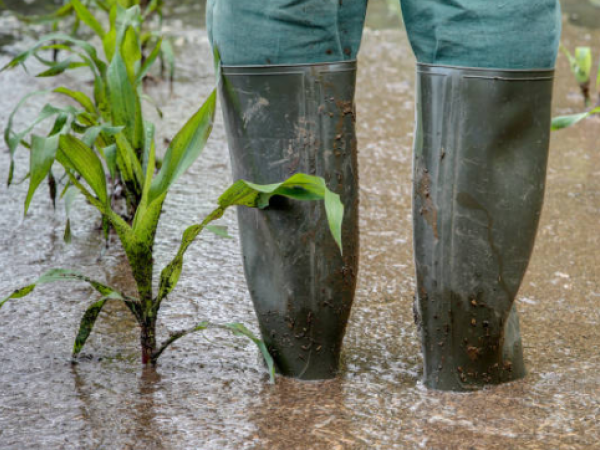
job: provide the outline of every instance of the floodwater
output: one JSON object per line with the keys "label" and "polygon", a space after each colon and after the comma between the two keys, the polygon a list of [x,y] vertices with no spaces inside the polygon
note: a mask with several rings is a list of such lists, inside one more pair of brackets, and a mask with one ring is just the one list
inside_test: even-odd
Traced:
{"label": "floodwater", "polygon": [[[373,2],[361,52],[357,98],[361,180],[361,263],[356,300],[345,341],[343,372],[337,380],[307,384],[279,377],[272,386],[254,345],[215,330],[185,337],[164,354],[156,370],[143,370],[138,362],[138,330],[126,311],[117,304],[103,311],[85,350],[88,356],[72,366],[69,356],[81,315],[95,294],[84,284],[47,285],[25,299],[8,302],[0,312],[0,449],[310,449],[600,449],[600,119],[589,120],[578,127],[553,134],[546,201],[535,252],[518,298],[528,375],[524,380],[467,394],[428,392],[419,382],[422,369],[419,342],[412,316],[412,298],[415,286],[411,234],[411,156],[413,117],[414,60],[404,33],[385,12],[388,5]],[[0,292],[2,296],[52,267],[73,268],[126,290],[133,288],[122,253],[115,241],[104,254],[97,213],[79,197],[72,217],[74,238],[71,246],[63,243],[64,211],[54,213],[43,190],[35,197],[28,216],[22,220],[26,183],[0,190]],[[258,329],[243,276],[234,211],[221,219],[235,239],[226,240],[210,235],[201,236],[188,252],[182,280],[161,311],[160,337],[208,318],[218,322],[239,321]],[[203,156],[169,194],[156,246],[156,271],[170,260],[184,228],[210,212],[219,193],[231,182],[224,127],[220,116]],[[213,80],[211,55],[199,12],[164,24],[175,37],[179,68],[173,97],[164,82],[151,86],[149,93],[161,102],[166,117],[159,126],[159,142],[173,134],[210,91]],[[24,93],[60,83],[90,89],[85,80],[73,74],[58,79],[34,79],[18,69],[0,75],[1,98],[0,123],[5,125],[10,109]],[[555,114],[580,111],[582,101],[564,58],[559,58]],[[564,43],[569,47],[600,42],[600,31],[577,28],[566,12]],[[30,102],[17,117],[14,125],[21,130],[42,103]],[[17,159],[16,180],[27,174],[27,154],[21,150]],[[0,65],[30,40],[5,46]],[[8,172],[8,154],[0,157],[0,175]],[[19,25],[4,16],[2,29],[18,29]],[[386,17],[381,28],[377,16]]]}

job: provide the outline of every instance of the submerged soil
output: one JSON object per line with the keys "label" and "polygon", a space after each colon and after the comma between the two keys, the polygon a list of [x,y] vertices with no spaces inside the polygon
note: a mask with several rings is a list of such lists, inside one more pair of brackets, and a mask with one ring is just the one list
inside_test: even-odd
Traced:
{"label": "submerged soil", "polygon": [[[600,197],[600,120],[594,119],[553,135],[545,206],[533,259],[517,299],[529,375],[523,380],[466,395],[427,391],[419,381],[422,369],[418,336],[413,322],[412,301],[415,287],[411,231],[411,156],[413,121],[414,60],[404,32],[398,29],[366,30],[360,60],[357,106],[361,189],[361,263],[356,300],[345,341],[343,373],[337,380],[307,384],[279,377],[271,386],[254,345],[214,330],[184,338],[164,354],[156,370],[143,370],[138,361],[138,328],[125,310],[116,304],[102,313],[85,351],[88,356],[71,365],[70,352],[81,315],[94,296],[90,288],[76,283],[42,287],[26,299],[11,301],[0,311],[0,445],[1,449],[379,449],[600,449]],[[27,218],[22,219],[26,185],[0,188],[0,292],[2,296],[52,267],[72,268],[128,291],[133,288],[124,257],[115,240],[104,252],[97,213],[79,197],[73,216],[73,244],[63,243],[64,212],[54,210],[42,189],[35,198]],[[208,318],[218,322],[241,321],[256,331],[256,321],[244,280],[235,215],[231,210],[220,223],[228,226],[233,241],[203,234],[188,252],[182,280],[163,308],[159,326],[160,337]],[[220,192],[232,181],[221,114],[203,156],[169,194],[156,245],[156,271],[172,258],[184,228],[210,212]],[[184,20],[172,19],[165,25],[175,37],[179,68],[173,96],[164,82],[150,85],[149,92],[163,107],[165,118],[159,125],[159,143],[172,136],[209,93],[213,82],[211,54],[199,11]],[[25,92],[55,86],[59,79],[35,79],[18,70],[0,74],[0,123],[4,126],[11,108]],[[565,59],[560,57],[555,95],[555,114],[581,111],[582,101]],[[600,31],[577,28],[565,18],[564,42],[569,48],[600,41]],[[42,103],[30,102],[15,119],[16,129],[23,129]],[[21,148],[17,158],[16,181],[27,174],[27,153]],[[74,74],[63,77],[60,84],[90,89],[86,80]],[[0,157],[0,175],[8,174],[8,154]],[[27,40],[3,48],[10,55],[27,44]],[[1,66],[10,59],[6,54],[0,57]],[[371,8],[371,13],[383,15],[382,9]]]}

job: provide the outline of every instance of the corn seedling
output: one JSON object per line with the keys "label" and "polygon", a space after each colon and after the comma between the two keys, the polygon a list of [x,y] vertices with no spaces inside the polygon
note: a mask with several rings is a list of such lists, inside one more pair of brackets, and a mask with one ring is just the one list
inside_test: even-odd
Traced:
{"label": "corn seedling", "polygon": [[[159,40],[165,41],[169,40],[149,25],[153,18],[158,18],[158,31],[162,25],[164,0],[63,0],[63,4],[54,13],[43,15],[33,16],[15,15],[23,22],[29,24],[49,24],[54,32],[60,31],[69,35],[73,38],[81,37],[81,23],[87,24],[92,31],[98,34],[100,22],[96,18],[104,13],[108,22],[113,7],[120,7],[126,10],[136,5],[140,8],[142,23],[142,31],[140,35],[140,41],[143,58],[147,57],[147,50],[155,46]],[[170,42],[160,49],[159,57],[161,61],[161,76],[164,75],[164,67],[169,66],[169,77],[172,84],[175,68],[175,61]],[[54,48],[53,57],[56,62],[60,48]]]}
{"label": "corn seedling", "polygon": [[[37,77],[55,76],[69,70],[84,68],[90,71],[94,81],[93,95],[63,87],[59,87],[51,91],[39,91],[28,94],[19,102],[10,116],[4,134],[11,160],[8,178],[9,186],[13,180],[15,153],[19,146],[27,147],[31,152],[29,177],[29,190],[25,202],[25,214],[34,195],[43,180],[47,178],[51,187],[52,202],[56,202],[56,192],[65,192],[72,183],[67,177],[63,185],[56,181],[52,168],[55,161],[60,135],[80,136],[82,142],[105,162],[112,182],[111,201],[122,188],[127,204],[126,218],[131,219],[141,200],[143,174],[146,167],[150,144],[149,140],[154,128],[151,123],[144,121],[142,114],[140,86],[143,78],[155,61],[160,51],[162,42],[158,41],[149,56],[143,61],[140,40],[141,16],[139,6],[126,9],[114,4],[111,9],[109,28],[105,30],[79,0],[72,0],[82,18],[102,39],[105,58],[99,57],[99,51],[88,42],[79,40],[65,34],[55,33],[43,37],[33,46],[13,59],[3,70],[25,65],[29,58],[35,58],[47,67]],[[38,116],[25,130],[17,132],[13,128],[13,118],[23,104],[31,98],[51,93],[65,96],[74,102],[76,106],[60,107],[46,103]],[[45,138],[33,136],[32,131],[39,123],[49,119],[55,119],[51,130]],[[63,60],[56,62],[44,59],[44,51],[59,49],[70,55]]]}
{"label": "corn seedling", "polygon": [[[232,331],[236,335],[249,337],[260,348],[273,378],[273,361],[264,343],[241,324],[212,325],[206,320],[191,328],[175,332],[161,344],[157,343],[156,324],[161,305],[177,285],[183,269],[184,255],[197,236],[205,229],[220,234],[222,230],[211,225],[231,206],[266,208],[273,196],[282,196],[301,201],[324,200],[330,230],[341,251],[341,227],[344,211],[339,196],[328,190],[323,178],[301,174],[294,175],[284,182],[270,185],[258,185],[239,179],[218,198],[218,205],[202,222],[185,229],[178,251],[172,260],[161,272],[156,293],[153,288],[153,246],[164,202],[171,187],[200,155],[211,132],[216,108],[216,89],[176,135],[166,151],[161,168],[157,173],[153,127],[147,125],[143,134],[137,135],[137,107],[126,60],[121,55],[125,33],[120,33],[116,37],[115,54],[110,66],[106,69],[111,86],[122,86],[118,97],[111,97],[113,121],[116,116],[122,128],[113,133],[117,143],[116,158],[121,158],[122,170],[129,168],[140,188],[140,200],[136,206],[131,224],[127,223],[112,207],[107,184],[106,170],[112,170],[105,151],[103,157],[82,139],[60,128],[46,137],[33,136],[31,160],[36,160],[36,180],[42,178],[50,165],[48,161],[55,161],[62,166],[71,183],[114,229],[126,254],[137,289],[137,296],[133,297],[71,270],[59,269],[50,270],[33,283],[15,291],[0,301],[0,309],[8,300],[24,298],[39,286],[59,281],[78,281],[87,283],[101,295],[87,309],[82,318],[73,349],[73,355],[78,355],[84,346],[103,307],[110,301],[122,302],[134,317],[140,328],[140,344],[142,364],[155,364],[160,356],[172,343],[189,334],[215,326]],[[141,163],[133,157],[134,148],[125,143],[137,137],[140,141],[140,147],[144,156]]]}
{"label": "corn seedling", "polygon": [[571,70],[580,88],[584,101],[584,105],[588,107],[591,99],[590,92],[590,85],[592,74],[592,67],[593,63],[591,50],[590,47],[576,47],[574,57],[561,43],[560,48],[564,55],[568,58]]}

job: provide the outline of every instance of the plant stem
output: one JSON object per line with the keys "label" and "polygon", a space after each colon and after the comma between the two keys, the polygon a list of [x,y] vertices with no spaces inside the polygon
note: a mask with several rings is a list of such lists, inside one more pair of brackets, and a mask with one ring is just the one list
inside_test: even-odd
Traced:
{"label": "plant stem", "polygon": [[141,343],[142,363],[145,365],[155,362],[152,357],[156,349],[156,322],[154,318],[150,318],[146,323],[141,326]]}

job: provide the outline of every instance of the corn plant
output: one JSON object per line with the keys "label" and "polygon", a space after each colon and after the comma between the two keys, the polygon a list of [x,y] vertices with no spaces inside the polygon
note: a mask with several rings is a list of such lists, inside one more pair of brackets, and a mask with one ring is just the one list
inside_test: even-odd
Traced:
{"label": "corn plant", "polygon": [[[57,183],[52,169],[58,147],[58,135],[65,134],[80,136],[82,141],[104,160],[112,181],[111,200],[123,189],[128,211],[123,216],[131,219],[141,199],[143,172],[146,166],[148,154],[148,136],[153,133],[153,125],[143,120],[141,101],[145,97],[140,91],[142,79],[156,60],[161,47],[161,40],[157,42],[149,57],[142,61],[140,39],[141,14],[138,5],[127,10],[118,5],[112,5],[108,31],[100,24],[79,0],[70,0],[82,18],[102,38],[104,59],[93,45],[65,34],[55,33],[43,37],[33,46],[13,59],[3,70],[25,65],[28,59],[33,57],[48,67],[36,77],[54,76],[66,71],[83,68],[89,70],[94,82],[93,95],[63,87],[58,87],[51,91],[39,91],[28,94],[21,100],[10,115],[4,134],[11,160],[8,178],[8,186],[13,180],[15,153],[19,146],[27,147],[31,152],[29,177],[30,181],[29,191],[25,201],[25,214],[35,192],[46,177],[49,181],[52,202],[55,202],[57,191],[65,192],[72,183],[66,177],[64,185]],[[51,104],[46,104],[36,119],[24,130],[17,132],[13,129],[13,118],[22,105],[32,97],[49,94],[50,92],[65,96],[75,102],[76,106],[59,107]],[[52,118],[54,123],[47,137],[43,139],[32,135],[32,131],[39,123]],[[71,56],[57,63],[43,58],[44,50],[60,49]]]}
{"label": "corn plant", "polygon": [[[73,349],[75,357],[82,350],[103,307],[110,301],[121,301],[133,316],[140,327],[140,339],[141,359],[143,364],[154,364],[169,345],[186,335],[216,326],[249,338],[258,345],[268,365],[272,377],[274,372],[273,362],[264,343],[240,323],[213,325],[208,321],[204,321],[191,328],[173,333],[161,345],[157,344],[156,326],[160,307],[177,285],[183,269],[184,255],[197,236],[205,229],[222,233],[209,224],[222,217],[229,206],[266,208],[271,198],[276,195],[304,201],[324,200],[331,233],[341,250],[341,224],[343,216],[343,206],[338,195],[328,190],[322,178],[298,173],[282,183],[267,185],[258,185],[242,180],[235,182],[218,200],[218,206],[200,223],[191,226],[185,230],[178,251],[170,263],[162,270],[156,293],[153,288],[153,246],[164,202],[170,188],[199,156],[211,132],[216,106],[216,88],[202,106],[175,136],[166,152],[162,166],[155,175],[155,145],[152,132],[145,139],[144,151],[147,156],[141,176],[141,197],[131,225],[112,209],[106,181],[106,161],[82,140],[61,130],[47,137],[34,136],[35,147],[57,149],[54,158],[64,169],[71,182],[114,228],[123,247],[137,287],[137,297],[129,296],[113,288],[71,270],[59,269],[50,270],[33,283],[15,291],[0,302],[0,309],[8,300],[24,298],[38,286],[59,281],[85,281],[102,296],[89,306],[82,318]],[[136,110],[128,110],[125,103],[117,103],[118,113],[131,120]],[[127,84],[128,76],[124,63],[122,69],[117,72],[122,84]]]}
{"label": "corn plant", "polygon": [[[163,20],[163,8],[164,0],[63,0],[62,6],[52,13],[44,15],[32,16],[15,15],[22,21],[28,24],[35,23],[35,24],[46,23],[51,25],[53,31],[61,31],[75,38],[81,35],[80,28],[82,22],[89,25],[90,21],[88,13],[91,12],[93,18],[104,12],[108,21],[112,10],[116,5],[126,9],[136,6],[140,8],[142,20],[142,32],[140,36],[140,41],[142,49],[142,58],[147,57],[147,50],[155,46],[158,40],[164,40],[165,44],[161,49],[159,55],[161,62],[161,75],[164,75],[164,67],[169,66],[169,76],[172,84],[175,70],[175,63],[174,54],[170,42],[157,31],[150,29],[148,24],[153,17],[158,17],[159,30]],[[61,48],[54,48],[53,57],[55,61]],[[98,31],[92,27],[92,31]]]}
{"label": "corn plant", "polygon": [[[589,106],[591,101],[591,97],[590,88],[592,77],[593,59],[591,49],[590,47],[576,47],[574,57],[561,43],[560,48],[569,61],[571,70],[580,88],[584,101],[585,108]],[[596,87],[599,96],[598,101],[600,106],[600,66],[599,64],[596,82]]]}

